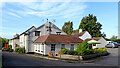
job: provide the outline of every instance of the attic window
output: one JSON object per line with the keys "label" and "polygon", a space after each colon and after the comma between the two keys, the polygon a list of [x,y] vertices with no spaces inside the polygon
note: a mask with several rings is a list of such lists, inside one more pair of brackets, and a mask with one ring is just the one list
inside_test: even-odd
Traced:
{"label": "attic window", "polygon": [[35,36],[40,36],[40,31],[35,31]]}
{"label": "attic window", "polygon": [[61,32],[56,32],[58,36],[59,35],[60,35]]}

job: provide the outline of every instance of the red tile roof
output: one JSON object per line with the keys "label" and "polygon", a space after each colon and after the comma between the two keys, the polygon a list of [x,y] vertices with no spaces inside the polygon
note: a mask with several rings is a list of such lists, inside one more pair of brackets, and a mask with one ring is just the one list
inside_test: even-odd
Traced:
{"label": "red tile roof", "polygon": [[35,43],[44,43],[42,42],[47,43],[82,43],[80,42],[84,41],[76,36],[72,35],[60,35],[52,34],[48,34],[50,35],[46,35],[38,37],[34,42]]}
{"label": "red tile roof", "polygon": [[84,32],[79,33],[79,36],[81,36],[87,31],[82,31]]}
{"label": "red tile roof", "polygon": [[88,41],[92,40],[92,39],[97,41],[103,37],[96,37],[94,38],[89,38],[85,39]]}
{"label": "red tile roof", "polygon": [[72,33],[72,35],[81,36],[87,31],[82,31],[84,32],[76,33]]}

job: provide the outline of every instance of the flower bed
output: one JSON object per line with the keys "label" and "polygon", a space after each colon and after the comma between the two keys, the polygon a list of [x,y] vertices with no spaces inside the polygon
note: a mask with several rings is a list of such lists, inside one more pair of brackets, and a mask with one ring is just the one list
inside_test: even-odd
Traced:
{"label": "flower bed", "polygon": [[81,43],[83,44],[79,44],[77,45],[77,49],[75,51],[73,50],[61,49],[59,53],[59,54],[62,54],[62,56],[60,55],[61,57],[71,59],[77,59],[77,58],[81,60],[88,59],[96,57],[103,55],[107,55],[108,53],[107,54],[107,49],[106,48],[102,48],[92,49],[92,46],[89,45],[86,40]]}
{"label": "flower bed", "polygon": [[[103,52],[105,53],[99,53],[87,55],[80,56],[74,55],[63,54],[62,53],[61,58],[66,59],[79,60],[85,60],[97,57],[102,56],[108,55],[108,52]],[[60,57],[60,56],[59,55],[59,57]]]}

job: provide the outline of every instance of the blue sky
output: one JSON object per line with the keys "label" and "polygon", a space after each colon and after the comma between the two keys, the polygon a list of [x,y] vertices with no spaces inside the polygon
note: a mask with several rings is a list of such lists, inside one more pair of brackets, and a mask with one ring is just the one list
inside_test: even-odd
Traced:
{"label": "blue sky", "polygon": [[[4,2],[2,5],[2,27],[0,27],[0,36],[3,37],[8,38],[8,39],[12,38],[15,33],[17,33],[19,34],[26,30],[32,26],[38,27],[43,24],[46,23],[46,18],[47,18],[57,26],[61,29],[64,24],[64,22],[71,21],[73,21],[73,28],[76,29],[79,27],[80,22],[83,17],[89,15],[87,14],[92,14],[96,16],[97,16],[97,21],[101,23],[103,25],[102,27],[103,29],[101,30],[103,33],[104,31],[107,36],[107,38],[111,38],[113,35],[117,36],[118,34],[118,2]],[[53,22],[54,18],[56,21],[57,22]]]}

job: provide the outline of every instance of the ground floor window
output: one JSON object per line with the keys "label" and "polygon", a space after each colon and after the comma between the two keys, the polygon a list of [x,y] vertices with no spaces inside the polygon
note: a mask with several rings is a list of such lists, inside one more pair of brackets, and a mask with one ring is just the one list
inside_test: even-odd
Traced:
{"label": "ground floor window", "polygon": [[61,49],[64,49],[65,48],[65,44],[62,44],[61,47]]}
{"label": "ground floor window", "polygon": [[93,46],[96,46],[96,44],[93,44]]}
{"label": "ground floor window", "polygon": [[51,51],[55,51],[55,44],[51,44]]}
{"label": "ground floor window", "polygon": [[74,44],[71,44],[70,50],[74,50]]}

